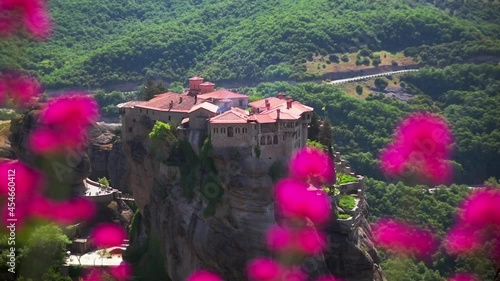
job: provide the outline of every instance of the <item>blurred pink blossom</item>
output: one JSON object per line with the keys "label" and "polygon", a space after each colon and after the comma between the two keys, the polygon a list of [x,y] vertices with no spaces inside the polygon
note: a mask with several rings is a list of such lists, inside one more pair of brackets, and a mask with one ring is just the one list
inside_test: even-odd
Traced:
{"label": "blurred pink blossom", "polygon": [[2,0],[0,3],[0,12],[5,16],[1,19],[6,22],[3,30],[0,30],[5,35],[10,35],[15,25],[17,27],[21,21],[23,23],[27,31],[37,38],[45,38],[49,36],[51,32],[52,26],[51,20],[44,0]]}
{"label": "blurred pink blossom", "polygon": [[92,97],[80,95],[73,93],[61,97],[51,101],[47,104],[41,113],[40,118],[40,122],[41,126],[32,133],[29,140],[30,146],[35,153],[46,153],[61,152],[63,148],[79,149],[84,144],[88,126],[98,119],[98,107],[96,102]]}
{"label": "blurred pink blossom", "polygon": [[325,153],[317,149],[309,148],[304,148],[297,151],[289,162],[290,175],[294,178],[306,182],[310,182],[317,184],[331,184],[335,182],[336,177],[332,159]]}
{"label": "blurred pink blossom", "polygon": [[458,225],[449,230],[446,235],[445,240],[445,245],[448,251],[455,254],[474,251],[481,247],[482,243],[479,231],[475,229],[461,225]]}
{"label": "blurred pink blossom", "polygon": [[31,197],[35,191],[41,191],[44,182],[42,173],[28,166],[19,160],[9,161],[0,162],[0,196],[8,197],[10,190],[14,192],[16,200],[22,200]]}
{"label": "blurred pink blossom", "polygon": [[413,254],[421,258],[428,257],[433,254],[437,247],[436,238],[428,231],[411,226],[405,223],[387,219],[383,219],[376,223],[373,228],[373,232],[375,240],[380,246],[393,251],[404,254]]}
{"label": "blurred pink blossom", "polygon": [[294,181],[293,179],[283,179],[276,184],[275,191],[276,206],[277,206],[279,214],[286,218],[296,218],[303,219],[307,218],[316,224],[322,224],[327,222],[331,216],[331,203],[326,193],[320,190],[307,191],[308,185],[304,183]]}
{"label": "blurred pink blossom", "polygon": [[205,270],[198,270],[190,275],[186,280],[187,281],[222,281],[223,279],[218,275],[212,272]]}
{"label": "blurred pink blossom", "polygon": [[326,236],[323,232],[318,231],[313,228],[307,228],[300,230],[297,236],[297,244],[299,251],[307,255],[316,255],[326,250],[327,245],[327,241]]}
{"label": "blurred pink blossom", "polygon": [[459,273],[447,279],[447,281],[479,281],[479,279],[475,276],[469,273]]}
{"label": "blurred pink blossom", "polygon": [[292,230],[287,227],[283,227],[276,225],[274,225],[267,231],[266,236],[266,242],[269,249],[278,252],[283,252],[291,249],[293,245],[293,234]]}
{"label": "blurred pink blossom", "polygon": [[29,103],[32,99],[38,97],[42,91],[40,83],[34,78],[29,76],[18,74],[13,74],[12,77],[8,77],[7,86],[7,92],[12,99],[19,105],[23,105]]}
{"label": "blurred pink blossom", "polygon": [[500,190],[496,189],[482,189],[472,193],[471,195],[466,198],[461,207],[461,220],[471,225],[471,227],[478,228],[485,228],[489,226],[500,226],[500,210],[499,206],[500,198]]}
{"label": "blurred pink blossom", "polygon": [[[123,281],[127,280],[131,277],[132,273],[132,266],[129,264],[125,262],[122,262],[119,266],[111,268],[110,272],[113,277],[117,280],[119,281]],[[208,279],[205,281],[213,281]],[[217,280],[212,280],[215,281],[219,281]]]}
{"label": "blurred pink blossom", "polygon": [[278,252],[300,253],[306,255],[315,255],[322,252],[326,249],[327,243],[325,234],[311,227],[295,229],[288,228],[287,226],[279,226],[275,225],[267,231],[266,240],[269,249]]}
{"label": "blurred pink blossom", "polygon": [[104,281],[105,279],[104,275],[104,271],[100,269],[94,269],[91,269],[83,279],[83,281]]}
{"label": "blurred pink blossom", "polygon": [[121,245],[126,237],[126,233],[122,226],[112,223],[104,223],[95,227],[92,232],[91,237],[93,244],[100,248],[105,248],[110,247],[117,246]]}
{"label": "blurred pink blossom", "polygon": [[308,280],[308,275],[298,267],[293,267],[289,268],[286,268],[283,273],[280,279],[277,280],[281,281],[304,281]]}
{"label": "blurred pink blossom", "polygon": [[84,198],[78,197],[62,201],[53,200],[42,195],[35,195],[32,199],[33,205],[32,203],[31,211],[32,215],[38,218],[46,219],[64,225],[74,223],[83,220],[88,220],[94,216],[96,209],[95,204],[91,201]]}
{"label": "blurred pink blossom", "polygon": [[408,173],[414,174],[423,182],[428,182],[436,185],[450,182],[452,174],[452,167],[449,161],[451,154],[451,146],[453,142],[453,138],[451,130],[445,120],[441,117],[437,115],[428,113],[413,113],[404,119],[399,125],[396,130],[392,143],[387,146],[380,156],[380,166],[384,173],[392,177],[398,178],[408,176]]}
{"label": "blurred pink blossom", "polygon": [[250,261],[247,266],[247,275],[251,281],[281,281],[282,275],[285,271],[284,267],[278,262],[270,258],[258,258]]}

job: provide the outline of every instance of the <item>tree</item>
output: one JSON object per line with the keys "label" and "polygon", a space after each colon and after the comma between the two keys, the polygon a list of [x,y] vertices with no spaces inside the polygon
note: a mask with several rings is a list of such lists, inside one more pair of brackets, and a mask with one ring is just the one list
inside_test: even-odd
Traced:
{"label": "tree", "polygon": [[318,137],[318,141],[323,145],[327,147],[331,155],[332,150],[333,138],[333,128],[329,119],[326,119],[320,127],[319,130]]}
{"label": "tree", "polygon": [[380,90],[384,90],[388,85],[388,82],[384,79],[379,77],[377,78],[376,78],[374,83],[375,83],[376,88]]}
{"label": "tree", "polygon": [[356,92],[358,95],[362,95],[363,91],[363,89],[361,85],[357,85],[356,88]]}
{"label": "tree", "polygon": [[308,136],[310,140],[316,141],[318,140],[318,136],[320,128],[319,128],[320,126],[319,121],[317,115],[313,113],[312,117],[311,118],[311,122],[308,129]]}
{"label": "tree", "polygon": [[141,95],[144,100],[149,100],[153,98],[154,96],[158,94],[167,92],[167,88],[160,82],[156,83],[152,80],[148,79],[143,87],[142,86]]}
{"label": "tree", "polygon": [[71,242],[58,226],[52,224],[48,224],[36,228],[31,235],[26,245],[21,249],[20,260],[20,274],[26,278],[32,279],[33,281],[42,280],[44,275],[48,273],[52,270],[57,270],[64,264],[66,256],[66,248]]}

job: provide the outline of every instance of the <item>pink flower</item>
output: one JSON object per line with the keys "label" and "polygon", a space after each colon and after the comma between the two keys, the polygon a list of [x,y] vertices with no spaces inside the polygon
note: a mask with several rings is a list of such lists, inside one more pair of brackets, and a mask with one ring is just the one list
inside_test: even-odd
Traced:
{"label": "pink flower", "polygon": [[306,255],[315,255],[324,251],[327,245],[326,236],[324,233],[320,232],[313,228],[309,227],[307,228],[291,229],[285,226],[279,226],[275,225],[267,231],[266,240],[269,249],[278,252],[300,253]]}
{"label": "pink flower", "polygon": [[282,281],[304,281],[308,280],[308,275],[301,270],[301,269],[297,267],[293,267],[291,268],[286,268],[282,275],[283,276],[279,279],[277,280]]}
{"label": "pink flower", "polygon": [[58,201],[47,198],[41,195],[35,195],[32,200],[33,204],[31,210],[32,215],[36,217],[49,220],[64,225],[74,223],[83,220],[91,219],[95,213],[96,209],[95,204],[89,200],[84,198],[78,197],[63,201]]}
{"label": "pink flower", "polygon": [[305,228],[298,233],[297,238],[297,244],[299,251],[307,255],[316,255],[326,250],[327,246],[327,241],[325,233],[320,232],[313,228]]}
{"label": "pink flower", "polygon": [[481,229],[490,226],[500,225],[500,209],[498,205],[500,201],[500,190],[494,189],[482,189],[472,193],[463,203],[461,207],[462,211],[462,216],[461,221],[465,222],[471,225],[472,227]]}
{"label": "pink flower", "polygon": [[223,279],[219,276],[216,274],[209,271],[204,270],[200,270],[191,274],[186,280],[187,281],[222,281]]}
{"label": "pink flower", "polygon": [[285,271],[282,265],[276,261],[270,258],[258,258],[249,262],[247,266],[247,275],[251,281],[276,281],[281,280],[282,275]]}
{"label": "pink flower", "polygon": [[436,239],[430,232],[416,228],[405,223],[384,219],[376,223],[373,230],[375,241],[377,243],[381,246],[390,250],[404,254],[413,254],[422,258],[424,257],[428,257],[436,250]]}
{"label": "pink flower", "polygon": [[286,227],[282,227],[275,225],[267,231],[266,238],[267,245],[269,249],[277,252],[281,252],[289,250],[293,245],[293,234],[292,230],[291,230]]}
{"label": "pink flower", "polygon": [[283,217],[288,218],[309,219],[316,224],[322,224],[328,221],[331,215],[331,204],[329,198],[323,191],[319,190],[307,191],[308,186],[304,183],[297,182],[291,179],[283,179],[276,184],[275,191],[275,195],[277,210]]}
{"label": "pink flower", "polygon": [[37,153],[47,153],[60,152],[64,148],[79,149],[84,144],[86,137],[86,131],[90,124],[96,121],[98,117],[98,109],[97,104],[93,98],[75,94],[70,94],[53,100],[47,104],[41,114],[40,119],[41,126],[32,133],[29,140],[32,150]]}
{"label": "pink flower", "polygon": [[295,153],[289,163],[289,169],[292,177],[305,182],[311,181],[314,183],[328,183],[326,184],[334,183],[336,178],[332,159],[325,153],[317,149],[307,148],[303,148]]}
{"label": "pink flower", "polygon": [[10,35],[12,29],[16,22],[21,18],[27,30],[36,37],[41,38],[45,38],[50,34],[52,26],[49,14],[48,14],[45,1],[41,0],[3,0],[0,4],[0,11],[2,11],[9,23],[8,30],[6,27],[6,34]]}
{"label": "pink flower", "polygon": [[[123,281],[127,280],[131,277],[132,273],[132,266],[129,264],[125,262],[122,262],[119,266],[115,267],[113,267],[110,271],[111,275],[116,279],[119,281]],[[207,281],[211,281],[213,280],[205,280]],[[217,280],[215,280],[212,281],[216,281]]]}
{"label": "pink flower", "polygon": [[473,275],[469,273],[459,273],[450,278],[446,281],[478,281],[479,279]]}
{"label": "pink flower", "polygon": [[17,161],[8,161],[0,162],[0,195],[7,197],[9,197],[9,194],[14,195],[16,200],[23,200],[32,196],[33,192],[38,191],[43,187],[43,176],[39,171],[32,168],[20,161],[16,160]]}
{"label": "pink flower", "polygon": [[36,79],[32,77],[27,76],[18,74],[14,74],[13,77],[9,77],[7,82],[9,95],[18,105],[26,104],[30,102],[34,98],[38,96],[42,92],[40,83]]}
{"label": "pink flower", "polygon": [[475,229],[461,225],[453,228],[446,234],[445,243],[447,250],[451,253],[458,254],[466,252],[471,252],[476,250],[482,246],[482,240],[479,231]]}
{"label": "pink flower", "polygon": [[419,177],[421,181],[436,184],[448,183],[451,178],[452,172],[452,167],[449,161],[451,153],[450,148],[453,142],[453,139],[451,131],[445,120],[441,117],[430,113],[413,113],[402,121],[396,130],[392,143],[387,146],[380,156],[380,165],[382,170],[389,176],[398,178],[402,177],[406,177],[411,174]]}
{"label": "pink flower", "polygon": [[126,233],[124,229],[120,226],[116,224],[110,223],[104,223],[95,227],[91,235],[94,245],[100,248],[105,248],[110,247],[117,246],[121,245],[126,237]]}
{"label": "pink flower", "polygon": [[103,271],[99,269],[93,269],[84,277],[83,281],[103,281],[105,280],[104,271]]}

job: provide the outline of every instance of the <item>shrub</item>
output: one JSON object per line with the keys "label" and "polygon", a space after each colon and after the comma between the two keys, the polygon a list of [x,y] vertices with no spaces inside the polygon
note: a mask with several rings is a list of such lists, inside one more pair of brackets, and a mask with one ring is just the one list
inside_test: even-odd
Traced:
{"label": "shrub", "polygon": [[339,63],[340,61],[339,62],[339,57],[336,55],[330,55],[329,58],[330,61],[335,63]]}
{"label": "shrub", "polygon": [[358,95],[362,95],[363,91],[363,89],[361,85],[357,85],[356,88],[356,92]]}
{"label": "shrub", "polygon": [[380,90],[384,90],[388,85],[388,82],[384,79],[379,77],[377,78],[376,78],[374,83],[375,83],[376,88]]}
{"label": "shrub", "polygon": [[356,205],[354,197],[353,197],[349,195],[341,195],[340,198],[339,207],[346,210],[353,210]]}
{"label": "shrub", "polygon": [[338,214],[338,219],[348,219],[352,217],[351,215],[342,213],[340,214]]}
{"label": "shrub", "polygon": [[344,62],[349,62],[349,58],[347,54],[343,54],[341,57],[341,60]]}

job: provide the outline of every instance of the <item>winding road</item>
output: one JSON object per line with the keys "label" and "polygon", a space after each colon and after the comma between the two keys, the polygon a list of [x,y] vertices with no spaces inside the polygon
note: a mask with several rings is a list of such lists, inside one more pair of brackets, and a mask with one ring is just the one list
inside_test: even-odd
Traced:
{"label": "winding road", "polygon": [[404,70],[400,70],[396,71],[386,72],[370,75],[353,77],[344,79],[335,80],[325,83],[332,85],[340,84],[353,82],[370,79],[375,77],[379,77],[384,76],[397,74],[409,72],[414,72],[420,70],[418,69],[406,69]]}

